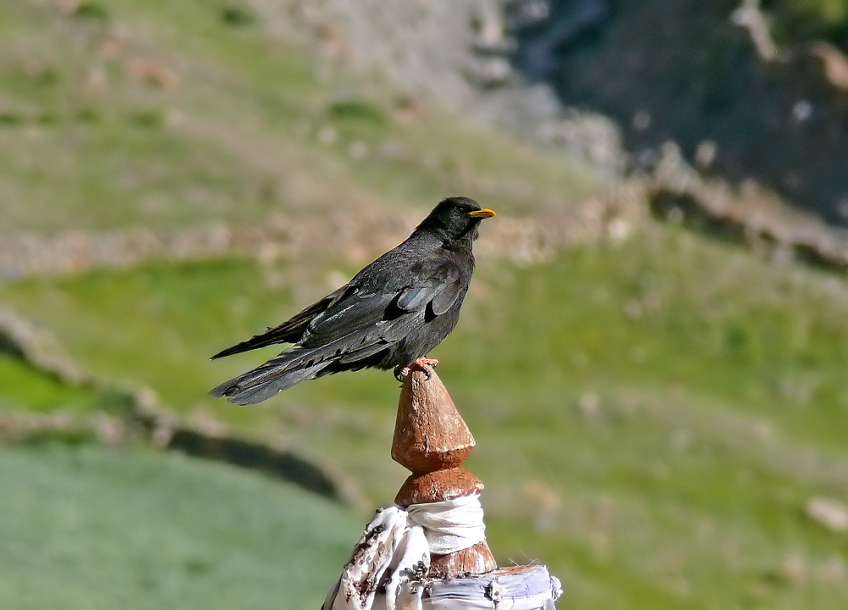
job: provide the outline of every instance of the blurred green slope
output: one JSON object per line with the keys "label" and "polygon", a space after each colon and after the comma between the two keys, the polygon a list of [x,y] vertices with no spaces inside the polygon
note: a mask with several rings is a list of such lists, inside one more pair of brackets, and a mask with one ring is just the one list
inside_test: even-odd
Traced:
{"label": "blurred green slope", "polygon": [[[284,21],[262,21],[240,26],[228,23],[223,5],[205,2],[141,3],[125,2],[83,3],[68,15],[58,9],[61,3],[5,3],[0,15],[0,87],[0,236],[22,231],[104,230],[138,225],[169,229],[209,222],[260,223],[279,213],[320,213],[335,208],[429,206],[440,197],[473,188],[501,210],[534,210],[546,201],[573,202],[597,190],[602,182],[584,169],[551,157],[518,151],[516,141],[460,125],[458,120],[435,116],[422,109],[406,112],[407,101],[379,78],[354,77],[335,63],[289,40],[297,33],[278,29]],[[504,159],[510,159],[511,172],[503,174]]]}
{"label": "blurred green slope", "polygon": [[[804,516],[805,503],[817,495],[848,501],[848,448],[845,444],[848,383],[844,374],[848,328],[843,325],[848,286],[827,274],[763,261],[734,246],[711,243],[678,229],[657,225],[620,246],[600,245],[565,253],[550,263],[524,268],[483,259],[457,331],[433,354],[444,362],[439,371],[479,441],[468,465],[488,484],[484,497],[493,547],[501,562],[538,557],[566,578],[573,606],[635,607],[662,602],[710,608],[709,599],[729,606],[750,599],[774,607],[837,607],[848,583],[819,579],[815,574],[847,552],[846,543]],[[141,380],[155,389],[166,404],[190,416],[211,415],[239,434],[280,442],[355,482],[375,505],[389,501],[405,475],[388,457],[398,387],[387,373],[365,372],[306,383],[259,407],[240,408],[204,397],[207,388],[263,359],[267,353],[202,364],[222,344],[247,336],[303,305],[290,296],[291,276],[317,293],[325,289],[318,269],[349,272],[348,264],[314,260],[302,264],[230,262],[178,265],[152,264],[124,273],[100,272],[60,281],[33,279],[0,287],[0,299],[50,323],[75,359],[108,378]],[[798,584],[785,571],[798,556],[811,574]]]}
{"label": "blurred green slope", "polygon": [[361,523],[341,507],[297,488],[225,466],[172,455],[82,445],[39,444],[1,448],[0,541],[0,607],[11,610],[150,608],[319,607],[325,592],[348,555]]}
{"label": "blurred green slope", "polygon": [[[482,258],[459,328],[436,352],[440,373],[479,441],[467,465],[484,480],[489,538],[501,564],[542,560],[564,579],[567,595],[560,608],[841,608],[848,593],[847,541],[804,517],[806,500],[822,494],[848,503],[848,325],[848,287],[843,278],[767,259],[663,225],[652,224],[621,245],[598,244],[564,252],[548,263],[526,266]],[[407,124],[391,89],[289,45],[259,18],[233,28],[215,2],[87,4],[87,13],[63,15],[50,3],[7,3],[0,12],[2,107],[0,111],[0,235],[143,226],[171,229],[208,222],[261,223],[277,213],[321,214],[337,206],[415,207],[423,213],[444,194],[468,193],[508,216],[536,216],[575,204],[602,187],[602,181],[565,160],[426,112]],[[260,407],[245,409],[206,397],[207,389],[273,354],[274,350],[208,363],[208,355],[282,320],[354,273],[360,265],[319,256],[289,261],[154,262],[124,272],[100,271],[68,278],[32,278],[0,284],[0,303],[55,332],[75,361],[100,379],[139,381],[155,389],[166,406],[188,416],[214,417],[236,433],[289,447],[353,481],[375,506],[390,501],[406,474],[388,458],[398,386],[388,374],[368,371],[307,383]],[[21,553],[39,551],[41,521],[58,496],[68,496],[73,512],[86,513],[89,495],[106,497],[44,570],[57,585],[28,607],[48,607],[49,599],[83,603],[100,565],[87,558],[107,556],[125,571],[105,574],[137,595],[138,607],[194,605],[194,594],[215,602],[294,587],[312,607],[335,576],[362,524],[316,508],[314,529],[291,530],[321,499],[288,499],[288,488],[218,466],[109,450],[36,446],[3,450],[4,473],[22,495],[0,497],[27,526],[8,531]],[[0,404],[7,409],[84,411],[105,407],[103,398],[61,386],[5,357],[0,362]],[[152,529],[172,534],[173,543],[114,558],[109,525],[122,510],[126,502],[145,545]],[[320,542],[339,519],[338,540],[316,550],[314,581],[287,581],[287,559],[306,539]],[[11,575],[0,596],[42,574],[7,554]],[[185,540],[200,525],[217,533],[215,540]],[[279,607],[274,596],[250,598],[254,607]],[[233,560],[243,583],[217,568]],[[242,512],[253,530],[224,518]],[[148,502],[163,502],[164,509],[138,513]],[[183,517],[211,513],[208,525]]]}

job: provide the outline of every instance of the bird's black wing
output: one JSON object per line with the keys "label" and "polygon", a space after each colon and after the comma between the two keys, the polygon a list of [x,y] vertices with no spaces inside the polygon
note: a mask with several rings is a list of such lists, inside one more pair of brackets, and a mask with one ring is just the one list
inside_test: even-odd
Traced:
{"label": "bird's black wing", "polygon": [[355,288],[343,298],[335,302],[319,315],[314,317],[307,325],[300,343],[303,347],[316,348],[324,346],[335,345],[344,339],[346,343],[335,348],[345,350],[348,344],[357,343],[368,339],[378,327],[379,323],[385,319],[397,294],[391,292],[366,292],[360,288]]}
{"label": "bird's black wing", "polygon": [[306,308],[288,320],[279,325],[236,345],[226,349],[211,357],[215,359],[275,344],[286,343],[294,343],[299,341],[304,331],[312,320],[337,302],[345,297],[346,293],[356,290],[347,284],[315,303]]}
{"label": "bird's black wing", "polygon": [[423,309],[429,304],[434,315],[441,315],[450,309],[465,288],[464,284],[461,280],[462,275],[460,269],[451,263],[446,263],[435,269],[432,274],[405,288],[400,294],[397,301],[397,306],[401,309],[407,311],[414,311]]}
{"label": "bird's black wing", "polygon": [[386,334],[386,330],[408,322],[404,318],[407,314],[424,311],[429,304],[434,315],[441,315],[451,307],[463,290],[460,268],[448,261],[444,261],[434,269],[426,268],[403,287],[398,289],[384,288],[371,291],[351,284],[347,293],[335,301],[309,322],[300,344],[307,348],[333,344],[342,339],[346,339],[343,351],[349,346],[356,347],[377,340],[390,341],[394,338]]}

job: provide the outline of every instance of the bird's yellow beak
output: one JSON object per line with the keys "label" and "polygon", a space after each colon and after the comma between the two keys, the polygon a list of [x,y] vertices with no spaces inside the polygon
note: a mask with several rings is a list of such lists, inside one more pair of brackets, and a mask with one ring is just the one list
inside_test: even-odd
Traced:
{"label": "bird's yellow beak", "polygon": [[496,214],[493,210],[486,208],[479,210],[470,212],[469,215],[474,218],[490,218],[496,216]]}

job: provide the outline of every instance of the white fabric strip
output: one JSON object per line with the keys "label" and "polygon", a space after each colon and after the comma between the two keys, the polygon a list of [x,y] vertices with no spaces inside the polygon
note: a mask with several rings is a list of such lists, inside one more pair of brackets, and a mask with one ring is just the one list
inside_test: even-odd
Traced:
{"label": "white fabric strip", "polygon": [[429,570],[431,553],[448,554],[468,548],[485,540],[485,527],[478,493],[440,502],[412,505],[406,509],[396,506],[381,510],[367,526],[338,582],[328,595],[321,610],[370,610],[381,606],[389,610],[420,610],[422,588],[420,584]]}
{"label": "white fabric strip", "polygon": [[407,509],[409,520],[422,527],[430,548],[430,554],[448,554],[469,548],[485,539],[484,514],[478,494],[445,501],[426,504],[410,505]]}

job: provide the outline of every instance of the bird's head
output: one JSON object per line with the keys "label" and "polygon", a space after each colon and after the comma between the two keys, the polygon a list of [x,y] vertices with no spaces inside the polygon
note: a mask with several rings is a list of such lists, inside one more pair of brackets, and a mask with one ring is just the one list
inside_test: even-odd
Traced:
{"label": "bird's head", "polygon": [[440,202],[417,228],[415,233],[424,232],[436,235],[446,244],[467,242],[469,244],[478,237],[478,225],[482,219],[495,216],[495,212],[490,209],[480,207],[474,200],[464,197],[451,197]]}

